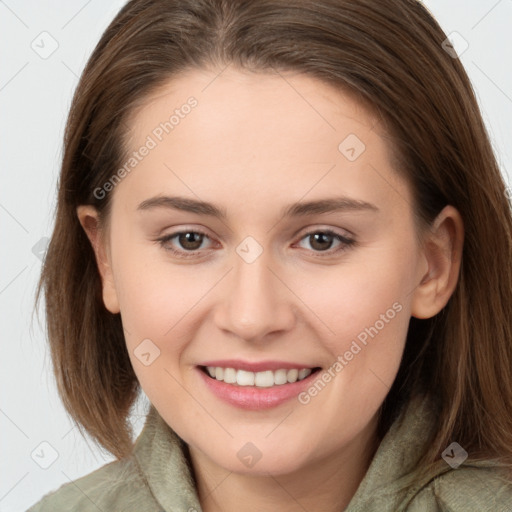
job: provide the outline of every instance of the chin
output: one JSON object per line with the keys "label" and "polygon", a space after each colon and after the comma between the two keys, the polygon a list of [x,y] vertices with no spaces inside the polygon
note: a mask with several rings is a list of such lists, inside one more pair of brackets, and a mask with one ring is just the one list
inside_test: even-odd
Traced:
{"label": "chin", "polygon": [[[231,472],[254,476],[282,475],[292,473],[298,470],[305,464],[304,455],[301,451],[300,447],[284,452],[278,448],[269,446],[259,449],[253,444],[249,442],[245,443],[236,443],[242,446],[234,451],[229,451],[223,450],[222,453],[215,453],[207,454],[216,464]],[[301,452],[300,460],[296,455]]]}

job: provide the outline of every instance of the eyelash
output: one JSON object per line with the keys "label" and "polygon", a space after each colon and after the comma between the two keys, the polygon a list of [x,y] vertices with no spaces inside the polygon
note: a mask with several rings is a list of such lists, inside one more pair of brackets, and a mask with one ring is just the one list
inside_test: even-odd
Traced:
{"label": "eyelash", "polygon": [[[356,241],[340,234],[330,229],[317,229],[306,233],[298,240],[300,241],[312,235],[320,233],[325,235],[332,236],[342,244],[338,248],[333,250],[329,249],[325,251],[312,251],[317,254],[316,257],[324,257],[333,255],[347,250],[355,245]],[[196,256],[201,252],[200,250],[192,251],[182,251],[172,248],[167,245],[170,240],[180,235],[191,233],[202,235],[208,238],[210,237],[204,232],[200,230],[195,229],[193,230],[184,230],[169,234],[157,239],[156,242],[159,242],[160,246],[177,257],[185,259]]]}

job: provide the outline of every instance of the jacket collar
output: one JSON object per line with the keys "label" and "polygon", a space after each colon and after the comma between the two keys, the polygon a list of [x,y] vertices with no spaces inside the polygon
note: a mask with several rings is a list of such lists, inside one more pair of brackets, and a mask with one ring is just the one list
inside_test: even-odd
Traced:
{"label": "jacket collar", "polygon": [[[440,459],[430,467],[428,471],[422,474],[419,473],[418,463],[433,432],[435,416],[437,412],[436,402],[430,397],[422,395],[414,397],[402,407],[397,417],[384,436],[375,454],[365,475],[345,512],[353,512],[363,509],[380,510],[379,504],[386,506],[386,510],[402,510],[402,506],[433,478],[451,470],[446,462]],[[409,485],[413,475],[417,477],[413,485]]]}
{"label": "jacket collar", "polygon": [[186,444],[166,423],[151,403],[145,424],[134,446],[133,454],[153,495],[165,512],[195,510],[199,512],[201,509],[191,470],[185,455]]}
{"label": "jacket collar", "polygon": [[[345,512],[354,512],[366,503],[373,501],[379,496],[383,499],[397,499],[408,474],[413,470],[429,438],[436,408],[429,397],[415,397],[405,405],[383,438],[361,483]],[[180,510],[201,510],[192,470],[186,456],[186,444],[164,421],[151,403],[145,425],[135,444],[133,454],[153,495],[166,512]],[[434,473],[440,474],[451,469],[441,459]],[[422,481],[415,487],[421,487]]]}

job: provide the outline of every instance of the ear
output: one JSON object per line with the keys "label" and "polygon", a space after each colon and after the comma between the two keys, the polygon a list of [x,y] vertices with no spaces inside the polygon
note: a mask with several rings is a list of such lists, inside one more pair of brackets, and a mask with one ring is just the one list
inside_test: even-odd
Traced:
{"label": "ear", "polygon": [[87,205],[82,205],[77,207],[77,215],[81,224],[89,239],[93,248],[102,283],[102,293],[105,306],[110,312],[114,314],[120,312],[119,304],[112,271],[112,266],[104,237],[100,228],[98,212],[93,206]]}
{"label": "ear", "polygon": [[412,302],[411,315],[420,319],[431,318],[444,308],[456,287],[458,280],[461,263],[464,238],[464,225],[460,212],[449,204],[437,216],[426,236],[423,253],[427,263],[427,270],[414,293]]}

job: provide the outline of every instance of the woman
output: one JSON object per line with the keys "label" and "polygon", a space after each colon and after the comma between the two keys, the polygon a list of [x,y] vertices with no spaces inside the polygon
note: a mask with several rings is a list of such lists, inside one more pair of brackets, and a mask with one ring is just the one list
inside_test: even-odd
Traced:
{"label": "woman", "polygon": [[[389,3],[366,0],[248,2],[215,0],[182,2],[135,0],[126,5],[104,33],[81,77],[68,120],[55,226],[38,289],[45,292],[48,332],[59,392],[74,421],[119,459],[47,496],[29,510],[143,510],[147,511],[316,510],[329,511],[512,510],[511,212],[504,185],[467,75],[437,23],[420,2],[405,0]],[[131,405],[142,390],[151,401],[145,426],[134,447],[128,421]]]}

